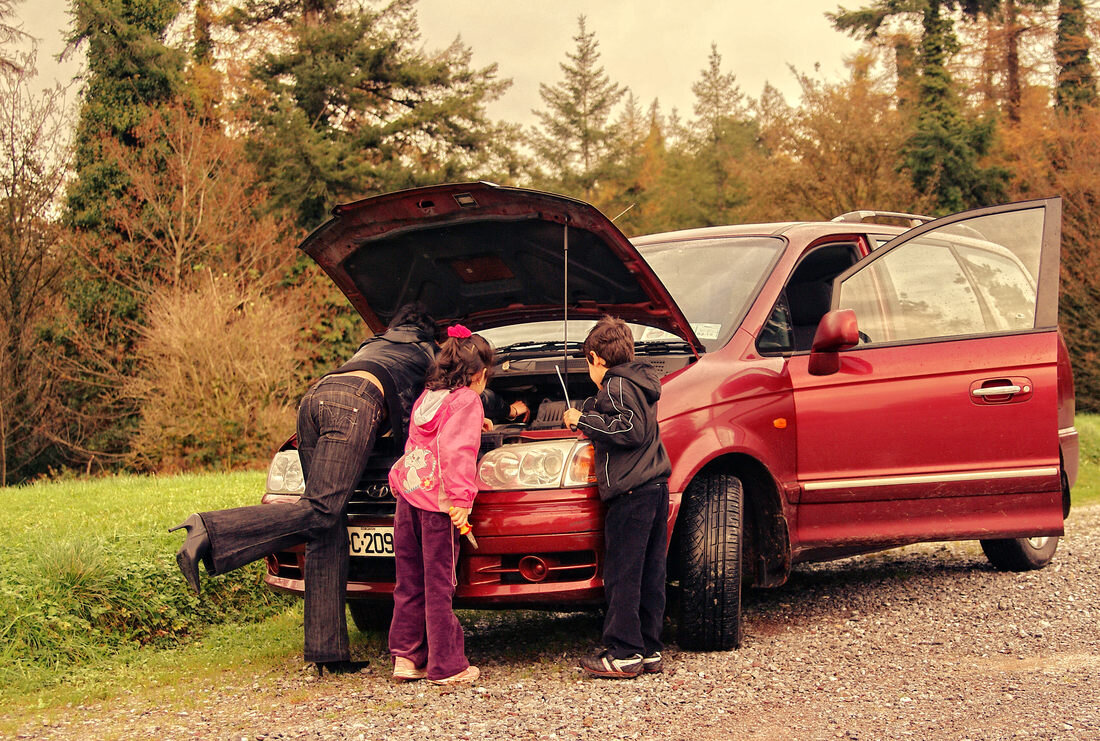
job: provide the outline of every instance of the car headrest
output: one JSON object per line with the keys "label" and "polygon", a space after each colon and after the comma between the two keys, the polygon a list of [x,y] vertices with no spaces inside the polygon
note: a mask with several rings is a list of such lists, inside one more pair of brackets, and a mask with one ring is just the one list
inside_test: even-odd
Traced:
{"label": "car headrest", "polygon": [[823,315],[830,310],[832,286],[828,283],[819,281],[792,284],[787,286],[787,297],[793,325],[817,324]]}

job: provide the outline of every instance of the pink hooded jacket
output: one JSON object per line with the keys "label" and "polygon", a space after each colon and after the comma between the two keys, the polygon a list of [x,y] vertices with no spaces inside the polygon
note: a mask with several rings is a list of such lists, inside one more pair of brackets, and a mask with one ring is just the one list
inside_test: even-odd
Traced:
{"label": "pink hooded jacket", "polygon": [[[408,504],[423,510],[445,512],[452,506],[471,508],[477,491],[477,455],[480,447],[483,414],[481,398],[468,386],[452,390],[425,390],[413,405],[405,453],[419,449],[428,451],[428,456],[420,458],[404,457],[407,467],[403,467],[400,461],[390,470],[389,481],[395,496],[402,496]],[[442,480],[441,487],[433,479],[437,469]],[[438,465],[431,459],[438,455]]]}

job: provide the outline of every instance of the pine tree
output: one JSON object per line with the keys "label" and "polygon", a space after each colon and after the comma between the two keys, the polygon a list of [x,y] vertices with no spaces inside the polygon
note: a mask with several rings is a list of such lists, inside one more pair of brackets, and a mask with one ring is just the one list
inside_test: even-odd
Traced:
{"label": "pine tree", "polygon": [[1097,99],[1096,83],[1090,55],[1091,44],[1087,31],[1087,12],[1083,0],[1060,0],[1058,8],[1058,22],[1055,46],[1055,60],[1058,70],[1055,93],[1056,105],[1061,111],[1070,111],[1095,104]]}
{"label": "pine tree", "polygon": [[[900,168],[907,172],[917,190],[933,197],[937,212],[948,213],[1003,200],[1008,172],[997,166],[982,167],[981,159],[991,151],[995,132],[995,120],[967,118],[947,65],[959,47],[950,10],[956,7],[956,0],[880,0],[876,4],[857,11],[841,10],[830,17],[838,28],[869,37],[874,37],[888,20],[899,16],[909,18],[919,14],[921,29],[918,60],[919,73],[916,108],[913,114],[912,131],[901,153]],[[964,1],[964,10],[969,10],[980,3]]]}
{"label": "pine tree", "polygon": [[699,80],[691,86],[695,99],[693,110],[695,117],[690,126],[690,147],[694,161],[690,168],[699,181],[693,189],[692,207],[697,213],[687,219],[695,219],[698,226],[737,222],[736,209],[746,204],[750,198],[744,176],[746,161],[753,157],[758,137],[756,125],[748,117],[743,96],[734,74],[722,72],[722,59],[716,44],[712,43],[707,67],[702,72]]}
{"label": "pine tree", "polygon": [[166,44],[168,28],[182,10],[181,0],[144,0],[138,3],[121,0],[73,0],[74,27],[69,42],[71,47],[85,46],[88,66],[75,140],[75,179],[68,191],[68,221],[78,228],[95,228],[102,225],[103,216],[111,201],[122,196],[126,183],[117,166],[103,155],[102,139],[109,138],[129,144],[134,143],[133,132],[145,119],[151,108],[172,99],[179,91],[185,59],[182,53]]}
{"label": "pine tree", "polygon": [[539,88],[546,110],[534,112],[540,123],[533,136],[533,145],[541,165],[547,168],[551,174],[547,186],[591,200],[600,177],[604,175],[613,136],[613,128],[608,122],[615,107],[627,90],[610,80],[599,60],[598,43],[593,32],[587,31],[585,18],[582,14],[578,19],[578,32],[575,51],[566,54],[569,63],[559,63],[564,79],[552,86],[542,83]]}
{"label": "pine tree", "polygon": [[261,88],[249,101],[258,131],[251,152],[263,171],[275,207],[294,211],[301,226],[312,228],[325,218],[334,204],[404,187],[492,174],[500,128],[489,121],[484,108],[511,83],[496,79],[496,65],[472,69],[470,50],[457,41],[440,53],[430,54],[418,49],[419,34],[412,0],[397,0],[375,11],[359,3],[336,0],[252,0],[230,17],[235,29],[254,39],[270,39],[267,50],[252,64],[252,73]]}

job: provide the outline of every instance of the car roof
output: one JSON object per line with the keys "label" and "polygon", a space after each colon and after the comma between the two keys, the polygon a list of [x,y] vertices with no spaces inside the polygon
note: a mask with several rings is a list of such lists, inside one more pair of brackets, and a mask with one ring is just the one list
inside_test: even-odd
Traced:
{"label": "car roof", "polygon": [[740,236],[782,236],[796,242],[801,238],[808,240],[827,235],[862,234],[882,234],[892,236],[903,233],[908,228],[899,226],[873,223],[863,223],[824,221],[800,221],[718,226],[696,228],[645,235],[632,238],[632,243],[639,247],[652,244],[686,240],[696,240]]}

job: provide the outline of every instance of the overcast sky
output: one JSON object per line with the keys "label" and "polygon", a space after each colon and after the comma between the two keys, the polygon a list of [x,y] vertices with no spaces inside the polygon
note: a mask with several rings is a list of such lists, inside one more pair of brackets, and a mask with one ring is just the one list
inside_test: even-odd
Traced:
{"label": "overcast sky", "polygon": [[[512,78],[513,86],[490,110],[493,117],[526,124],[535,122],[530,110],[544,107],[538,93],[539,82],[553,84],[563,79],[559,66],[574,49],[578,15],[585,14],[588,29],[596,34],[603,66],[612,80],[631,89],[645,108],[656,98],[665,114],[677,107],[684,118],[692,117],[692,86],[707,65],[712,41],[717,44],[725,72],[733,72],[744,93],[757,98],[767,81],[780,90],[792,104],[797,102],[799,88],[788,66],[832,82],[845,78],[844,58],[858,50],[858,42],[832,29],[823,14],[843,4],[852,8],[864,5],[858,0],[773,0],[766,2],[723,0],[478,0],[463,3],[452,0],[419,0],[417,5],[424,46],[431,50],[444,48],[458,35],[472,50],[476,67],[497,62],[501,78]],[[62,36],[68,24],[67,0],[24,0],[15,7],[24,30],[40,39],[39,69],[44,78],[71,78],[79,69],[77,61],[59,68],[52,58],[62,49]]]}

